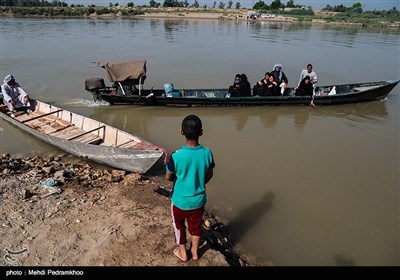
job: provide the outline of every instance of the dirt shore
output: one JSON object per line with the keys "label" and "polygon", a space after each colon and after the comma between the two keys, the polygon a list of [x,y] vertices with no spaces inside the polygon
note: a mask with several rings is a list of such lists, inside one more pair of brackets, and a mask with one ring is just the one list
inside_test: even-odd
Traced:
{"label": "dirt shore", "polygon": [[[172,9],[168,12],[156,12],[150,13],[146,12],[145,14],[141,15],[137,15],[134,17],[141,18],[169,18],[173,19],[180,18],[191,19],[218,20],[216,19],[225,20],[240,20],[255,21],[252,19],[247,19],[247,10],[237,10],[235,9],[227,10],[223,13],[219,12],[193,12],[189,10],[185,11],[175,11]],[[255,20],[259,21],[282,22],[295,22],[299,21],[295,18],[291,17],[278,16],[273,18],[259,18]]]}
{"label": "dirt shore", "polygon": [[201,241],[200,260],[183,262],[173,255],[174,242],[170,212],[169,191],[170,186],[168,182],[159,177],[152,178],[119,170],[107,170],[96,168],[88,164],[65,162],[60,157],[51,157],[47,159],[40,157],[16,158],[3,154],[0,161],[0,233],[1,255],[0,266],[249,266],[258,265],[254,259],[248,256],[241,256],[226,244],[228,240],[214,227],[219,223],[211,216],[205,218],[204,233]]}
{"label": "dirt shore", "polygon": [[[99,15],[95,13],[82,16],[84,18],[91,18],[108,19],[110,20],[120,18],[162,18],[166,19],[209,20],[228,20],[264,22],[276,23],[295,24],[302,21],[295,17],[277,15],[277,16],[266,18],[248,19],[247,14],[248,10],[227,9],[222,12],[209,12],[193,11],[192,8],[170,8],[165,11],[159,13],[155,7],[154,11],[147,11],[142,15],[124,16],[121,12],[115,13],[103,14]],[[317,25],[361,27],[367,25],[372,27],[397,29],[400,28],[400,24],[397,22],[392,23],[383,21],[369,24],[366,23],[342,21],[334,22],[329,21],[322,18],[318,18],[306,23],[308,23]],[[16,15],[6,12],[1,12],[0,17],[6,18],[11,17],[42,18],[46,18],[47,16],[33,14],[27,15]],[[332,16],[332,13],[328,14],[315,9],[314,13],[327,17]],[[65,16],[55,16],[61,18],[69,18]]]}
{"label": "dirt shore", "polygon": [[213,12],[205,13],[197,12],[183,11],[185,12],[180,11],[176,12],[171,11],[169,12],[162,12],[146,13],[142,15],[138,15],[135,17],[154,18],[176,18],[199,19],[233,19],[246,18],[246,14],[243,15],[242,13],[236,11],[224,13],[216,13],[218,12],[212,13]]}

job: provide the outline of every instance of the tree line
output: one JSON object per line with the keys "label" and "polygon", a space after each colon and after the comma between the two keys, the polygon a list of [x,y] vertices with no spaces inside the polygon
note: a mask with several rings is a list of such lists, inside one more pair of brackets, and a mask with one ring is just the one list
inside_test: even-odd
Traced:
{"label": "tree line", "polygon": [[[68,7],[69,5],[63,1],[51,0],[53,1],[37,0],[0,0],[0,6],[23,7]],[[312,6],[305,7],[302,5],[295,5],[294,0],[290,0],[285,4],[279,0],[272,0],[269,5],[263,1],[256,2],[252,8],[258,10],[276,10],[288,8],[308,9],[312,10]],[[149,0],[149,6],[145,5],[141,7],[183,7],[187,8],[189,7],[200,8],[198,1],[194,0],[191,5],[188,0],[181,1],[175,0],[164,0],[163,4],[159,3],[154,0]],[[361,3],[357,2],[350,7],[347,7],[342,4],[333,6],[333,7],[328,4],[322,10],[326,11],[341,12],[345,12],[362,13],[363,11]],[[238,0],[235,4],[232,0],[228,0],[227,3],[220,1],[217,7],[217,1],[214,1],[211,8],[230,9],[235,8],[240,9],[242,5]],[[114,3],[110,2],[108,6],[111,7],[118,7],[120,3]],[[71,7],[84,7],[84,4],[72,4]],[[134,2],[127,3],[127,7],[135,7]],[[394,7],[389,11],[393,12],[397,11],[396,7]],[[92,4],[87,7],[95,7],[96,5]],[[206,4],[201,8],[208,8]]]}
{"label": "tree line", "polygon": [[[145,8],[166,8],[170,7],[179,8],[204,8],[199,12],[225,12],[225,9],[241,9],[241,4],[239,1],[234,4],[233,0],[228,0],[227,3],[214,1],[211,11],[207,6],[200,7],[198,0],[193,0],[192,4],[187,0],[182,1],[174,0],[164,0],[163,4],[156,2],[156,0],[150,0],[149,5],[135,6],[134,2],[127,3],[126,7],[122,7],[117,3],[110,2],[108,7],[91,4],[86,6],[79,4],[69,6],[66,2],[54,0],[50,1],[40,0],[0,0],[0,13],[5,14],[12,14],[16,16],[62,17],[78,17],[87,16],[94,13],[98,15],[111,14],[118,14],[128,17],[155,11]],[[345,22],[358,23],[364,25],[376,25],[383,26],[386,24],[391,24],[398,25],[400,21],[400,12],[394,7],[388,11],[363,11],[362,6],[359,2],[355,3],[350,7],[346,7],[343,5],[332,6],[328,5],[321,10],[329,12],[335,12],[328,16],[315,15],[311,6],[306,7],[301,5],[295,5],[294,0],[290,0],[285,4],[278,0],[273,0],[268,4],[260,0],[254,4],[253,9],[261,13],[271,13],[295,17],[301,21],[311,21],[314,19],[322,19],[329,22]]]}

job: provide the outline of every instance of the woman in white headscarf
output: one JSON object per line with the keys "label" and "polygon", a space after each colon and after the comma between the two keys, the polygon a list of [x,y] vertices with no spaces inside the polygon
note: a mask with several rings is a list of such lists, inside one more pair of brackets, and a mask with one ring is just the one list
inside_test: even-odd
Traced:
{"label": "woman in white headscarf", "polygon": [[274,77],[274,79],[278,84],[281,89],[281,95],[283,95],[285,90],[288,86],[288,80],[283,70],[282,64],[278,63],[276,63],[273,68],[271,72],[271,73]]}
{"label": "woman in white headscarf", "polygon": [[1,87],[1,91],[3,95],[3,102],[7,107],[10,112],[14,112],[18,109],[26,110],[28,113],[32,110],[29,109],[30,105],[30,99],[28,95],[22,87],[17,83],[12,75],[7,75],[4,79],[3,83]]}

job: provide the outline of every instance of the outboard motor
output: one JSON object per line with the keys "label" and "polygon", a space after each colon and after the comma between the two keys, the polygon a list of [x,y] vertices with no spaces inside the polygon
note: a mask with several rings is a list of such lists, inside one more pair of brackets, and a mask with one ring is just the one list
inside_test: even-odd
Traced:
{"label": "outboard motor", "polygon": [[106,90],[106,85],[105,87],[104,79],[100,78],[91,78],[85,80],[85,89],[90,92],[92,93],[94,101],[100,100],[101,99],[101,95],[100,94]]}

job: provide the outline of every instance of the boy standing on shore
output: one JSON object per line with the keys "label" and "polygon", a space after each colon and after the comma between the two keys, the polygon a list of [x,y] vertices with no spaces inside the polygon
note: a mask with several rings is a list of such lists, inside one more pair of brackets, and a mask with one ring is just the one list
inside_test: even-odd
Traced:
{"label": "boy standing on shore", "polygon": [[180,149],[173,152],[167,165],[166,170],[166,179],[174,182],[171,197],[171,208],[173,223],[174,235],[177,246],[174,250],[174,254],[183,261],[187,261],[186,242],[187,244],[185,220],[187,223],[188,229],[191,236],[191,253],[193,261],[199,258],[198,252],[201,234],[202,234],[202,219],[205,205],[207,200],[206,193],[206,185],[213,176],[213,171],[215,164],[212,152],[209,148],[205,147],[199,143],[199,137],[203,135],[202,123],[199,117],[195,115],[189,115],[182,120],[181,133],[186,139],[185,145]]}

